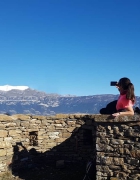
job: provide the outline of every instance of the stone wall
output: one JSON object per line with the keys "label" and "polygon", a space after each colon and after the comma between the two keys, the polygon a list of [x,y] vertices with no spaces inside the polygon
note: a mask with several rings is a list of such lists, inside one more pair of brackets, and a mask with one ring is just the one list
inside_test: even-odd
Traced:
{"label": "stone wall", "polygon": [[139,114],[134,116],[120,116],[113,119],[109,116],[102,116],[100,119],[96,117],[95,120],[97,124],[96,139],[96,149],[97,153],[96,160],[96,179],[99,180],[108,180],[109,178],[112,180],[136,180],[140,179],[140,118]]}
{"label": "stone wall", "polygon": [[50,117],[46,116],[15,115],[11,116],[4,115],[0,115],[0,173],[5,172],[8,168],[12,169],[13,174],[17,170],[27,167],[28,168],[35,166],[42,166],[43,162],[45,164],[51,161],[56,162],[62,160],[66,162],[86,161],[96,155],[92,153],[95,148],[95,128],[93,120],[89,117],[85,115],[62,115],[60,114],[55,116]]}
{"label": "stone wall", "polygon": [[64,162],[83,162],[85,163],[89,160],[95,160],[94,168],[97,180],[121,179],[124,180],[135,180],[140,178],[140,149],[140,137],[139,133],[140,129],[140,115],[128,116],[121,116],[114,118],[108,115],[64,115],[58,114],[58,115],[49,117],[47,116],[15,115],[11,116],[4,115],[0,115],[0,174],[4,173],[9,168],[12,170],[13,174],[19,169],[24,167],[30,168],[34,166],[38,166],[50,162],[59,162],[60,160]]}

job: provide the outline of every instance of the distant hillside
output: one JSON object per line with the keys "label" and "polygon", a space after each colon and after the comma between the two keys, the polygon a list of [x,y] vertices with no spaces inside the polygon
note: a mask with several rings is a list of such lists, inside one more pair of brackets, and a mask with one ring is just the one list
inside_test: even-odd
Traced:
{"label": "distant hillside", "polygon": [[[64,96],[56,94],[49,94],[28,88],[24,90],[13,89],[13,90],[6,91],[0,90],[0,113],[19,114],[23,114],[44,115],[54,115],[60,113],[68,114],[79,113],[94,114],[98,114],[101,108],[106,107],[107,104],[112,101],[117,99],[118,95],[105,94],[101,95],[85,96],[73,96],[67,95],[69,96]],[[140,107],[140,97],[137,97],[137,99],[136,106]]]}

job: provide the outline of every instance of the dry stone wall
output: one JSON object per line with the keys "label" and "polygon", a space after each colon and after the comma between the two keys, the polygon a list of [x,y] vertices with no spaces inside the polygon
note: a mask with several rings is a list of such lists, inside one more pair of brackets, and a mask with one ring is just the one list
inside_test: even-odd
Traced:
{"label": "dry stone wall", "polygon": [[111,118],[113,117],[108,117],[102,116],[102,120],[95,118],[96,123],[97,121],[96,142],[96,150],[97,154],[96,159],[96,179],[99,180],[108,180],[109,178],[112,180],[139,180],[140,178],[140,118],[139,114],[134,116],[119,116],[114,119]]}
{"label": "dry stone wall", "polygon": [[30,168],[48,163],[49,162],[56,162],[56,165],[59,165],[63,162],[82,162],[86,163],[87,161],[92,159],[94,164],[94,168],[96,176],[96,180],[118,180],[136,180],[140,179],[140,129],[140,115],[128,116],[121,116],[114,118],[109,115],[69,115],[59,114],[55,116],[40,116],[22,115],[18,114],[18,115],[9,116],[5,115],[0,115],[0,174],[4,173],[9,168],[12,170],[13,174],[18,170],[24,168]]}
{"label": "dry stone wall", "polygon": [[56,162],[62,160],[66,162],[85,161],[93,157],[93,149],[95,149],[95,143],[92,142],[95,141],[95,126],[93,126],[93,120],[89,119],[89,117],[84,115],[58,115],[50,117],[46,116],[38,116],[22,115],[18,114],[18,115],[9,116],[5,115],[0,115],[0,173],[5,172],[8,168],[12,169],[13,173],[18,170],[26,167],[28,168],[40,165],[45,164],[51,161]]}

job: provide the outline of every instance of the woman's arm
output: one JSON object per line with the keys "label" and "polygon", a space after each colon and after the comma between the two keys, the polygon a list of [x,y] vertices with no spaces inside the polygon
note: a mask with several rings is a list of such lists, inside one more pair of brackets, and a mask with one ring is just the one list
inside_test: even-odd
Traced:
{"label": "woman's arm", "polygon": [[134,115],[134,111],[132,106],[130,106],[126,108],[126,111],[122,112],[119,113],[122,115]]}
{"label": "woman's arm", "polygon": [[113,116],[124,115],[134,115],[134,111],[132,106],[130,106],[126,108],[126,111],[122,112],[120,112],[112,114]]}

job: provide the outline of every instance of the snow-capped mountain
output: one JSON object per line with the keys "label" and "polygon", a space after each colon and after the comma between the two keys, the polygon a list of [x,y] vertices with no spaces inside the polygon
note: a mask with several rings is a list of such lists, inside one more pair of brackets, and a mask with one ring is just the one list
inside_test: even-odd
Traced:
{"label": "snow-capped mountain", "polygon": [[24,90],[30,88],[27,86],[16,86],[4,85],[5,86],[0,86],[0,92],[1,90],[4,91],[9,91],[15,89],[20,90]]}
{"label": "snow-capped mountain", "polygon": [[[76,96],[64,95],[64,96],[56,94],[49,94],[35,90],[32,89],[27,86],[3,86],[5,87],[0,86],[0,114],[6,113],[11,114],[22,114],[43,115],[54,115],[60,113],[69,114],[78,113],[95,114],[99,113],[100,109],[106,107],[107,104],[112,101],[117,99],[119,95],[108,95],[110,94],[105,95],[81,96]],[[140,97],[137,97],[137,101],[136,106],[138,106],[139,108],[140,102]]]}

